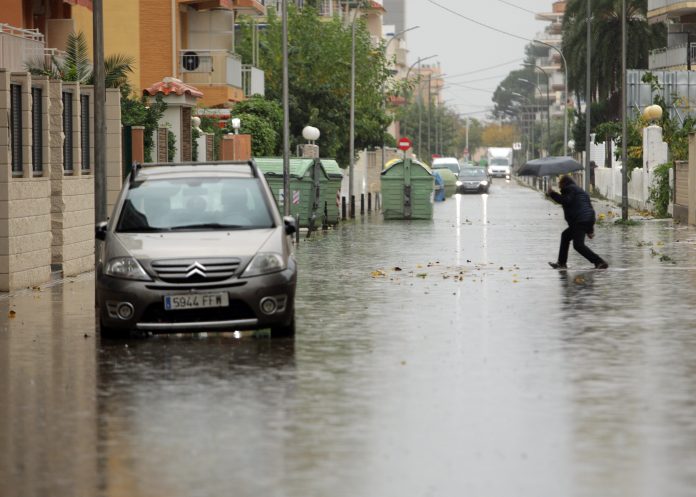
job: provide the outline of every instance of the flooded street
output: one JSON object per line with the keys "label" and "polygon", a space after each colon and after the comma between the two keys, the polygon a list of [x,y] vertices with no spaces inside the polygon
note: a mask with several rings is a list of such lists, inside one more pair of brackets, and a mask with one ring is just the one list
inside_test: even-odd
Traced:
{"label": "flooded street", "polygon": [[489,195],[459,195],[435,206],[434,222],[384,222],[377,217],[361,219],[301,243],[297,250],[300,273],[297,302],[298,330],[295,340],[225,335],[163,336],[139,340],[101,342],[94,329],[93,276],[5,297],[0,303],[0,497],[173,497],[254,496],[333,497],[470,496],[687,497],[696,485],[696,231],[655,220],[627,228],[603,222],[590,246],[610,263],[610,270],[595,271],[572,250],[567,273],[551,270],[564,224],[561,209],[530,189],[496,180]]}

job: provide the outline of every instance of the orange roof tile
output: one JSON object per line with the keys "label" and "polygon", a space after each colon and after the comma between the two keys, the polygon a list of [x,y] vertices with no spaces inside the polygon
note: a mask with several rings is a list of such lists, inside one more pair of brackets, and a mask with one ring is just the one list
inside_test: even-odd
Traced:
{"label": "orange roof tile", "polygon": [[186,94],[188,94],[194,97],[199,98],[203,97],[203,93],[201,91],[194,87],[185,83],[178,79],[169,77],[163,79],[163,81],[156,83],[143,91],[145,95],[155,96],[159,93],[163,93],[164,95],[175,94],[180,96]]}
{"label": "orange roof tile", "polygon": [[93,6],[92,5],[92,0],[63,0],[63,2],[72,5],[80,5],[92,10]]}

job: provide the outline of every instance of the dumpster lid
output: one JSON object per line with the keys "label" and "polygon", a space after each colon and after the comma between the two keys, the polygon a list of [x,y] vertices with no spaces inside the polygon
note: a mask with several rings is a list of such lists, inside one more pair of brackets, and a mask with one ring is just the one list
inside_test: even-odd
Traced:
{"label": "dumpster lid", "polygon": [[326,173],[329,177],[336,178],[344,176],[343,172],[336,160],[332,159],[321,159],[322,166],[323,166]]}
{"label": "dumpster lid", "polygon": [[[404,162],[404,158],[395,158],[385,164],[385,169],[381,173],[381,175],[385,175],[390,169]],[[411,159],[412,164],[419,166],[426,170],[431,176],[433,173],[431,168],[425,164],[417,160]]]}
{"label": "dumpster lid", "polygon": [[[283,158],[256,158],[255,161],[257,165],[264,175],[278,176],[283,177]],[[313,166],[315,162],[314,159],[306,158],[291,158],[289,162],[290,176],[296,178],[303,178]],[[320,166],[325,176],[328,176],[323,165]]]}

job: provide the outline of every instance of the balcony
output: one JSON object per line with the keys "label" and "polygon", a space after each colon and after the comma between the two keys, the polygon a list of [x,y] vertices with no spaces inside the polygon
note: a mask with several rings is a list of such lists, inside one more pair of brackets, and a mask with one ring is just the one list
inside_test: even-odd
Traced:
{"label": "balcony", "polygon": [[179,68],[183,76],[183,82],[195,85],[226,85],[242,89],[242,62],[240,56],[225,50],[209,50],[187,49],[180,51]]}
{"label": "balcony", "polygon": [[44,36],[36,30],[30,30],[17,28],[7,24],[0,24],[0,67],[5,68],[10,71],[18,72],[26,70],[25,65],[27,61],[39,59],[44,56]]}
{"label": "balcony", "polygon": [[648,10],[647,17],[652,22],[657,22],[665,20],[672,17],[678,17],[696,13],[696,8],[693,2],[686,2],[683,0],[648,0]]}
{"label": "balcony", "polygon": [[250,97],[256,95],[265,96],[265,76],[263,71],[251,65],[242,65],[242,83],[244,95],[246,97]]}
{"label": "balcony", "polygon": [[683,44],[654,50],[649,53],[649,70],[656,70],[685,68],[696,63],[696,42],[689,44]]}

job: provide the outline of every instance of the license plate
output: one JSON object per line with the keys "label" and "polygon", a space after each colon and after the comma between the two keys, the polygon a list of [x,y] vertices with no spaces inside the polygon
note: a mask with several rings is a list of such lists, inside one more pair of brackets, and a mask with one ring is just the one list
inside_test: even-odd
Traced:
{"label": "license plate", "polygon": [[227,293],[220,293],[214,294],[189,294],[164,296],[164,304],[165,310],[199,309],[208,308],[227,307],[229,304],[229,297]]}

